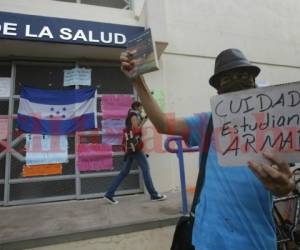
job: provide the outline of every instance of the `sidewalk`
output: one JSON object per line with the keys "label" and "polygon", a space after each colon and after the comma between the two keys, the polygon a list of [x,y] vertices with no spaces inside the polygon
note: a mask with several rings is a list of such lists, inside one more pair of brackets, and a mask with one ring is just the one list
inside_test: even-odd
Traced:
{"label": "sidewalk", "polygon": [[50,203],[0,208],[0,250],[15,249],[21,249],[79,240],[88,239],[132,232],[175,224],[180,215],[181,207],[181,197],[180,192],[167,192],[168,200],[157,202],[150,201],[149,195],[136,195],[117,197],[120,202],[118,205],[110,205],[104,199],[82,200],[69,201]]}

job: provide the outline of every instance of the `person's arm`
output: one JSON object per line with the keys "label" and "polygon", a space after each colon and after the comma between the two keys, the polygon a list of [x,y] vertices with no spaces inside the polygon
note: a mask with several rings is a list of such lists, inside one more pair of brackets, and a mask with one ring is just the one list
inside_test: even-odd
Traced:
{"label": "person's arm", "polygon": [[[180,135],[186,137],[188,133],[188,126],[183,118],[172,118],[174,117],[169,118],[166,114],[161,111],[158,105],[152,96],[143,78],[144,77],[139,76],[139,77],[132,79],[133,83],[133,86],[136,90],[140,98],[146,113],[149,118],[159,133],[174,135]],[[134,67],[134,63],[130,58],[130,53],[125,52],[120,55],[121,68],[125,75],[129,78],[129,73]]]}
{"label": "person's arm", "polygon": [[294,180],[291,171],[287,162],[282,160],[275,156],[275,154],[270,152],[264,152],[263,154],[265,158],[267,158],[271,163],[270,165],[262,163],[260,164],[253,161],[249,161],[249,166],[253,173],[257,176],[267,189],[271,191],[274,195],[279,196],[287,195],[294,190],[295,186]]}
{"label": "person's arm", "polygon": [[177,135],[185,136],[188,130],[188,126],[183,118],[168,117],[166,114],[161,111],[159,106],[151,94],[143,78],[144,77],[139,77],[133,80],[133,85],[137,92],[140,98],[146,113],[149,118],[158,131],[159,133]]}

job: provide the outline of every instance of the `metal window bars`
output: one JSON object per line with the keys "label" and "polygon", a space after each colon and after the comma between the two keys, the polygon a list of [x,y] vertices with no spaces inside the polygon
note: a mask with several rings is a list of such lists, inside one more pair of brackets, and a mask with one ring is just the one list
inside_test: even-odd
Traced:
{"label": "metal window bars", "polygon": [[[69,160],[75,160],[74,168],[74,173],[55,176],[29,177],[22,178],[11,176],[11,169],[13,168],[12,157],[20,163],[25,163],[25,156],[15,148],[26,139],[24,133],[13,138],[13,123],[16,118],[16,114],[14,112],[15,101],[19,99],[20,95],[14,95],[16,78],[16,63],[11,64],[11,82],[10,97],[5,99],[9,102],[8,114],[4,116],[9,118],[8,135],[7,141],[0,141],[0,146],[6,148],[0,154],[0,160],[5,158],[5,166],[0,166],[5,168],[4,178],[0,179],[0,185],[3,186],[3,200],[0,200],[0,206],[16,205],[37,203],[77,199],[83,199],[103,197],[104,193],[102,192],[84,192],[82,189],[82,182],[88,179],[92,179],[110,177],[120,174],[118,170],[106,172],[98,172],[82,173],[77,169],[76,154],[76,145],[80,140],[80,136],[93,136],[97,135],[99,136],[104,132],[100,131],[91,131],[79,132],[74,135],[75,139],[75,145],[74,154],[68,154]],[[70,194],[52,195],[54,196],[41,195],[40,197],[16,199],[12,198],[12,193],[11,189],[12,185],[23,184],[44,183],[54,181],[66,181],[69,180],[74,181],[75,191]],[[138,170],[131,170],[130,175],[133,176],[137,176],[139,182],[138,186],[134,187],[130,184],[129,189],[120,190],[115,193],[118,195],[122,195],[143,192],[144,190],[141,172]],[[113,152],[113,156],[122,156],[124,153],[120,151],[116,152]],[[96,117],[101,117],[102,113],[98,112]],[[103,96],[98,94],[97,97],[97,101]]]}

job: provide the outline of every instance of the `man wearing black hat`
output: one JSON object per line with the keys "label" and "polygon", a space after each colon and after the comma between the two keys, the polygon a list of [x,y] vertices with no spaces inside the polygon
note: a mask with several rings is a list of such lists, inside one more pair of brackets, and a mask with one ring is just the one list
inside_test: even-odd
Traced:
{"label": "man wearing black hat", "polygon": [[[201,200],[196,208],[195,221],[193,231],[193,243],[196,250],[237,250],[241,249],[248,250],[276,250],[276,242],[275,228],[272,216],[272,194],[279,196],[287,194],[294,189],[294,185],[288,164],[269,152],[263,154],[272,164],[261,164],[251,161],[248,166],[229,168],[220,167],[216,158],[215,141],[213,132],[207,160],[204,185],[199,200]],[[186,118],[181,118],[170,121],[166,115],[160,111],[159,107],[152,97],[142,77],[133,79],[133,84],[141,99],[145,110],[149,118],[160,133],[184,136],[190,146],[200,145],[205,136],[200,132],[205,130],[212,113],[204,113]],[[221,94],[246,89],[255,88],[255,78],[261,70],[249,62],[239,49],[227,49],[218,55],[215,62],[215,72],[208,82]],[[120,58],[122,71],[128,76],[127,72],[131,70],[133,66],[130,53],[124,52]]]}

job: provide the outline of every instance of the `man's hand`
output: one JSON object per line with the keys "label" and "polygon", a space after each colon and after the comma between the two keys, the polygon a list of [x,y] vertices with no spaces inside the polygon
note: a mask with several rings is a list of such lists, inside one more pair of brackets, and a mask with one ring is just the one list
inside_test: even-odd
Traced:
{"label": "man's hand", "polygon": [[263,152],[264,157],[270,161],[272,165],[261,163],[259,164],[253,161],[249,161],[249,167],[253,172],[261,181],[267,189],[271,191],[274,195],[278,196],[282,196],[287,194],[291,192],[295,187],[294,181],[292,177],[292,173],[287,162],[283,161],[270,152]]}
{"label": "man's hand", "polygon": [[126,50],[128,51],[123,52],[120,54],[121,70],[128,78],[133,78],[134,75],[135,77],[135,72],[134,72],[136,68],[135,65],[135,60],[133,60],[133,56],[135,52],[134,50],[133,52]]}

